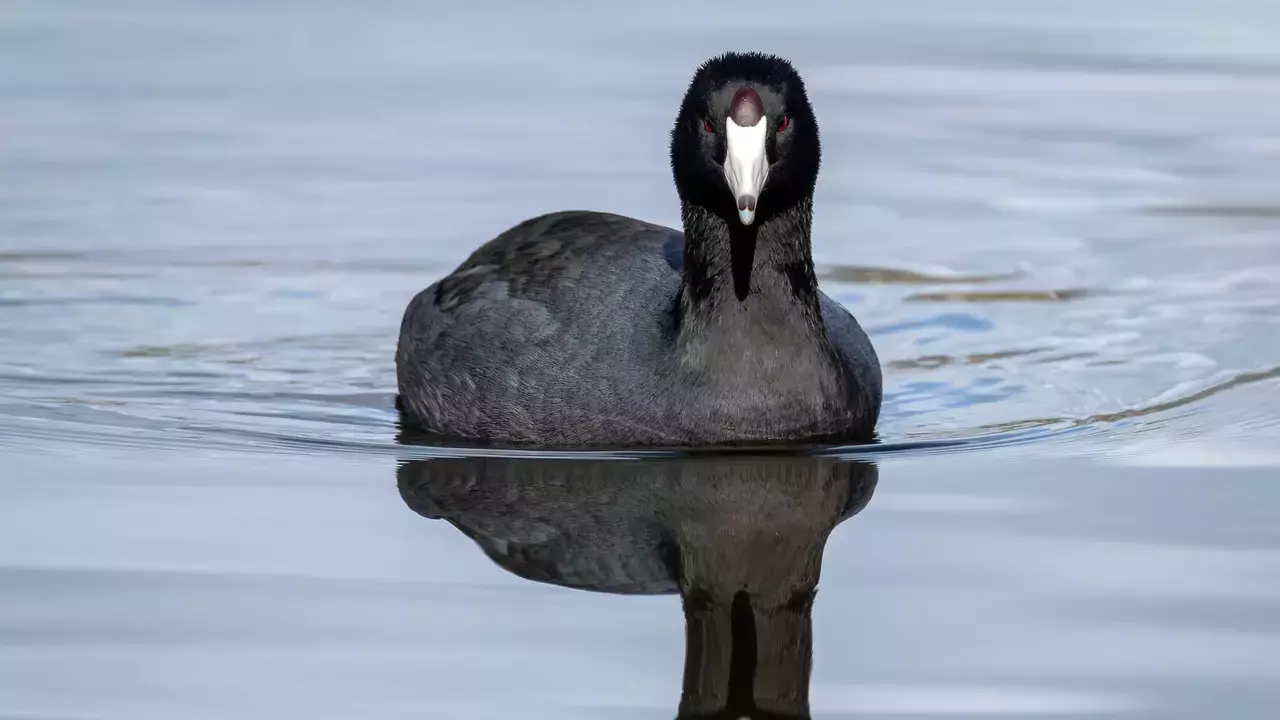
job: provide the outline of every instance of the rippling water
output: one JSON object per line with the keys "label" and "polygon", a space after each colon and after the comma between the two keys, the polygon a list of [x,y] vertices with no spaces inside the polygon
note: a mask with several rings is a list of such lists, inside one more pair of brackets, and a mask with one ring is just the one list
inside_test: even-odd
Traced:
{"label": "rippling water", "polygon": [[[436,9],[418,3],[29,2],[11,3],[0,28],[0,392],[0,718],[469,717],[660,717],[722,707],[839,717],[1273,717],[1280,709],[1280,212],[1280,7],[1272,4],[932,2],[707,5],[490,2]],[[498,231],[537,212],[600,208],[678,226],[665,135],[693,66],[726,48],[759,48],[790,56],[807,79],[826,150],[816,203],[815,249],[822,288],[856,313],[878,348],[888,383],[879,445],[792,457],[566,456],[555,459],[415,446],[400,439],[393,406],[395,333],[406,301]],[[820,560],[823,584],[811,611],[778,625],[774,599],[815,582]],[[681,632],[702,606],[721,609],[697,643]],[[789,647],[812,648],[812,668],[770,644],[781,626]],[[686,655],[717,669],[704,688],[684,673]],[[849,496],[871,501],[848,522]]]}

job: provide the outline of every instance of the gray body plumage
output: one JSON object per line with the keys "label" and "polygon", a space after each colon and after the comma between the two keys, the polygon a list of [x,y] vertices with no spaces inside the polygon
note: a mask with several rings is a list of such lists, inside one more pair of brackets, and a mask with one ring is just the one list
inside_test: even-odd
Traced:
{"label": "gray body plumage", "polygon": [[[763,292],[720,307],[724,327],[700,328],[696,337],[681,336],[683,234],[669,228],[607,213],[565,212],[530,219],[482,246],[453,273],[415,296],[403,316],[397,358],[401,409],[421,428],[444,436],[507,443],[549,445],[679,445],[788,440],[860,439],[873,429],[880,402],[880,369],[871,343],[852,315],[835,301],[819,292],[822,337],[815,341],[810,328],[752,321],[774,303],[785,305],[789,300]],[[762,253],[756,281],[767,289],[771,280],[766,253]],[[741,314],[742,326],[734,325],[733,313]]]}

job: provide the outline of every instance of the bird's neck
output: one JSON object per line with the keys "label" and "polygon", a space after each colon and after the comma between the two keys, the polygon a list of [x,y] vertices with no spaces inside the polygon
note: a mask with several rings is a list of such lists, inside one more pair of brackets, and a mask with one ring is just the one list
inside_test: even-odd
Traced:
{"label": "bird's neck", "polygon": [[747,226],[724,218],[700,206],[687,203],[682,209],[685,236],[683,281],[679,301],[680,342],[687,349],[705,343],[717,348],[719,352],[731,352],[739,342],[758,349],[773,344],[782,345],[825,338],[811,248],[812,201],[808,196],[786,211],[763,218],[758,224]]}

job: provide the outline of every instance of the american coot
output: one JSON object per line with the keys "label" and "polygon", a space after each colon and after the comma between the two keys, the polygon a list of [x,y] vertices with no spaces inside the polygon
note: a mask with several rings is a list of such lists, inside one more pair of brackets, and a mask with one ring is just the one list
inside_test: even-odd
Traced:
{"label": "american coot", "polygon": [[451,274],[415,296],[405,311],[397,350],[398,404],[406,421],[443,437],[502,444],[557,446],[680,446],[749,443],[858,441],[872,438],[881,402],[881,373],[874,349],[853,315],[817,289],[811,251],[812,198],[820,162],[819,131],[800,76],[786,60],[758,53],[730,53],[709,60],[697,70],[683,100],[670,139],[671,164],[685,232],[603,212],[561,212],[526,220],[481,247]]}

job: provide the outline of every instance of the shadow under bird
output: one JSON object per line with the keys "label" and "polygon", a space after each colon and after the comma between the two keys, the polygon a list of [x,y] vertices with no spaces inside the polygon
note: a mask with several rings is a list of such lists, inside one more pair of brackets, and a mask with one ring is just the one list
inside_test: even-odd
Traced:
{"label": "shadow under bird", "polygon": [[670,163],[681,206],[683,232],[624,216],[600,212],[561,212],[528,219],[480,247],[455,271],[415,296],[404,313],[397,352],[398,404],[406,421],[440,437],[499,444],[574,447],[690,446],[790,442],[858,442],[872,439],[882,402],[881,371],[874,348],[853,315],[818,289],[812,258],[813,197],[821,158],[818,126],[801,78],[788,61],[759,53],[729,53],[709,60],[694,73],[671,132]]}

